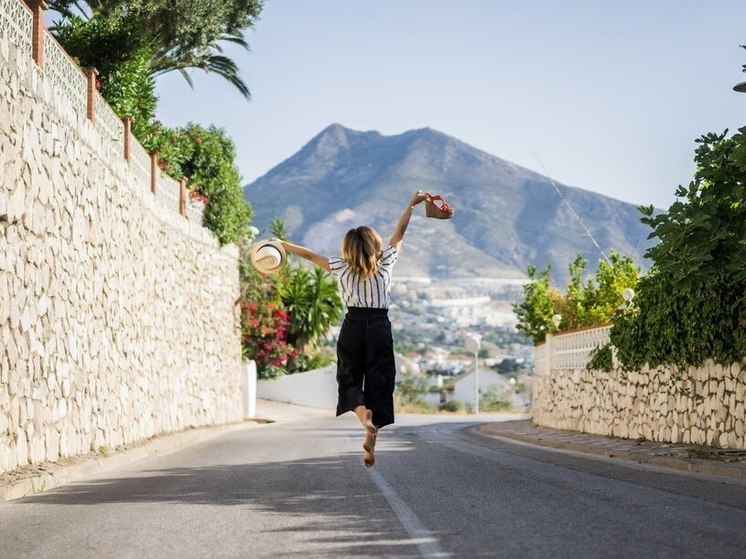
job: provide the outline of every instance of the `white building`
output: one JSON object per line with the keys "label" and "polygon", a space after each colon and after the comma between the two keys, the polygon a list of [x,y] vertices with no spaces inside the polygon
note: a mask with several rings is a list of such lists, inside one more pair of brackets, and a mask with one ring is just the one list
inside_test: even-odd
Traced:
{"label": "white building", "polygon": [[[453,393],[453,399],[459,400],[464,404],[470,406],[474,406],[475,396],[475,375],[473,370],[462,374],[455,378],[453,384],[454,388]],[[482,394],[489,388],[493,386],[497,386],[499,390],[512,392],[512,386],[506,378],[491,369],[482,369],[480,366],[479,375],[479,386],[480,394]]]}

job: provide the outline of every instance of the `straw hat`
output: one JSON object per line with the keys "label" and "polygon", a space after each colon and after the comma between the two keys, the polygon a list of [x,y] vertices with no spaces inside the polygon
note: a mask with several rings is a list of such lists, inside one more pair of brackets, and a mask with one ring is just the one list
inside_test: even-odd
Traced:
{"label": "straw hat", "polygon": [[250,253],[250,257],[252,264],[258,272],[264,275],[270,275],[280,270],[285,264],[287,259],[285,250],[280,240],[274,239],[257,241],[251,248]]}

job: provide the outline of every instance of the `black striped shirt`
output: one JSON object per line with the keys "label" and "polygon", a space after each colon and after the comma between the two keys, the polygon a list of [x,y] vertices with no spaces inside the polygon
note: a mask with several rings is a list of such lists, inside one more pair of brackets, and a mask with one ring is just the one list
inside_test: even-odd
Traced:
{"label": "black striped shirt", "polygon": [[388,309],[390,300],[392,268],[398,257],[398,252],[394,247],[390,246],[383,251],[376,270],[370,277],[366,278],[352,274],[346,261],[339,257],[329,257],[329,265],[332,274],[338,278],[343,300],[348,307],[382,308]]}

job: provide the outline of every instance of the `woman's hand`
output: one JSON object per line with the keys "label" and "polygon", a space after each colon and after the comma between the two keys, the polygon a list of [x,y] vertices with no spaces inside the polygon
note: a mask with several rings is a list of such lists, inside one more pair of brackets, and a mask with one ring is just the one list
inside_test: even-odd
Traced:
{"label": "woman's hand", "polygon": [[419,191],[416,191],[411,200],[410,205],[412,207],[422,202],[426,199],[428,193],[425,192],[421,190],[417,190]]}

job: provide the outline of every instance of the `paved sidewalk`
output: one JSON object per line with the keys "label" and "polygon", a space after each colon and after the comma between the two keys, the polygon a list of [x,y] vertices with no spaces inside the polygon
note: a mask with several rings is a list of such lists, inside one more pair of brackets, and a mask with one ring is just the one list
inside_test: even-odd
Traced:
{"label": "paved sidewalk", "polygon": [[608,457],[714,475],[746,479],[746,450],[726,450],[696,445],[678,444],[625,439],[536,426],[529,420],[520,420],[486,424],[478,427],[478,431],[486,435],[519,441],[531,444]]}

